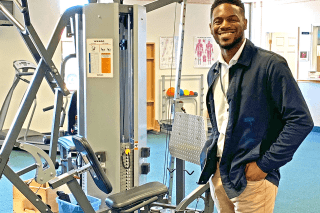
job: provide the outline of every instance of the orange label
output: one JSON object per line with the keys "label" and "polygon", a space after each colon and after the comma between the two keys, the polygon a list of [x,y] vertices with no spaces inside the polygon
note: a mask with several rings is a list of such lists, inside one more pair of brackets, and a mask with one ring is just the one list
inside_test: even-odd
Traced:
{"label": "orange label", "polygon": [[111,73],[111,53],[102,53],[101,56],[101,72],[104,73]]}

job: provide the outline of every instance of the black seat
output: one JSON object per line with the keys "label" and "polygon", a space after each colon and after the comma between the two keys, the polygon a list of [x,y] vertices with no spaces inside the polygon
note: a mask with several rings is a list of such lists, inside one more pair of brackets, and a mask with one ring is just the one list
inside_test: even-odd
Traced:
{"label": "black seat", "polygon": [[[107,206],[113,210],[118,211],[123,211],[134,207],[144,202],[145,201],[151,200],[150,203],[155,201],[156,199],[157,201],[159,197],[163,196],[168,192],[168,188],[163,184],[158,182],[151,182],[140,186],[135,187],[126,191],[123,191],[119,193],[111,195],[105,200]],[[155,198],[154,200],[150,199]]]}
{"label": "black seat", "polygon": [[[135,210],[151,203],[157,200],[168,192],[167,188],[164,184],[157,182],[151,182],[140,186],[135,187],[131,189],[118,193],[111,195],[105,200],[107,206],[111,208],[116,211],[121,211],[130,210],[134,209]],[[73,135],[72,139],[76,148],[77,152],[81,153],[86,164],[90,163],[92,167],[89,171],[94,181],[98,188],[107,194],[111,193],[112,189],[112,186],[105,173],[101,167],[99,162],[96,156],[87,140],[83,137],[78,135]],[[139,207],[139,204],[143,206]]]}

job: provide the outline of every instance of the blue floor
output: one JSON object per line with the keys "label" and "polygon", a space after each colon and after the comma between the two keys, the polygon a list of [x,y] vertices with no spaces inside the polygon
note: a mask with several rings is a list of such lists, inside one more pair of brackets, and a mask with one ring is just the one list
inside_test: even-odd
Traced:
{"label": "blue floor", "polygon": [[[281,175],[282,175],[276,201],[274,213],[320,213],[320,208],[319,202],[320,194],[320,168],[319,164],[320,160],[320,132],[311,132],[299,148],[294,156],[293,160],[281,168]],[[163,174],[164,146],[166,139],[166,134],[155,135],[153,134],[148,134],[148,145],[151,150],[151,170],[148,176],[148,181],[158,181],[162,182]],[[194,171],[194,174],[190,176],[186,175],[186,195],[198,186],[196,183],[200,173],[200,166],[195,165],[190,163],[186,163],[186,169],[190,171]],[[198,205],[194,201],[189,207],[194,208],[203,209],[203,202],[199,201]],[[174,197],[172,201],[176,201]]]}
{"label": "blue floor", "polygon": [[[320,132],[311,132],[296,153],[292,161],[290,162],[281,169],[282,178],[281,180],[275,207],[275,213],[320,213],[320,207],[318,204],[320,196],[320,171],[319,167],[320,157]],[[151,166],[150,172],[147,177],[148,182],[155,181],[163,182],[164,166],[164,160],[166,135],[162,133],[158,134],[148,133],[148,145],[151,150],[151,156],[149,159]],[[0,199],[1,203],[0,208],[0,213],[12,213],[12,185],[4,176],[0,181]],[[17,171],[32,163],[33,161],[32,157],[24,152],[18,151],[13,151],[10,158],[9,165],[15,171]],[[200,173],[200,166],[189,163],[186,163],[186,170],[195,172],[190,176],[186,174],[186,195],[197,187],[196,183]],[[200,200],[197,204],[196,200],[188,207],[192,208],[203,209],[203,202]],[[33,177],[34,173],[31,172],[23,176],[23,179],[28,179]],[[175,189],[174,187],[173,202],[175,205]]]}

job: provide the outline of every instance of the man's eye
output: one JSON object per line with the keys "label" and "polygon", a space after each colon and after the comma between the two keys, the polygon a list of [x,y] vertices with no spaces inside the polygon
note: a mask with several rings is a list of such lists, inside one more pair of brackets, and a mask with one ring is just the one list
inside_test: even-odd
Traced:
{"label": "man's eye", "polygon": [[233,22],[231,23],[237,22],[240,20],[234,17],[229,19],[228,18],[228,22]]}
{"label": "man's eye", "polygon": [[222,20],[217,19],[212,22],[217,25],[217,24],[221,24],[222,22]]}

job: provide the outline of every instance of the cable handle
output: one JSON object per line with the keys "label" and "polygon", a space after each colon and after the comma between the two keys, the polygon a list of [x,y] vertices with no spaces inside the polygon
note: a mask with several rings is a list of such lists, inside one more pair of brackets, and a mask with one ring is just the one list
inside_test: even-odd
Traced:
{"label": "cable handle", "polygon": [[53,109],[54,107],[54,105],[50,106],[43,108],[43,112],[45,112]]}

